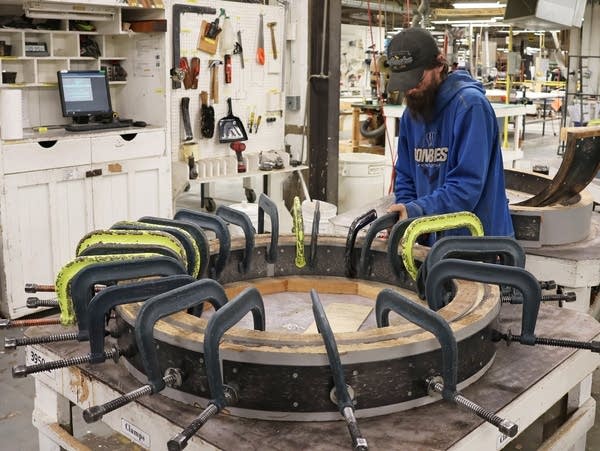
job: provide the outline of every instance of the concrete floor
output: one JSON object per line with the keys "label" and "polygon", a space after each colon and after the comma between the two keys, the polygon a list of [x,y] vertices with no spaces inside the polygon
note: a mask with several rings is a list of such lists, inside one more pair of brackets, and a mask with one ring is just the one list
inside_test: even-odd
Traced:
{"label": "concrete floor", "polygon": [[[2,397],[0,404],[0,449],[19,451],[32,451],[38,449],[37,430],[31,425],[34,391],[34,378],[13,379],[11,373],[12,366],[24,363],[24,350],[21,349],[15,352],[7,352],[3,350],[4,337],[21,336],[22,330],[0,330],[0,390]],[[559,167],[561,159],[556,155],[558,138],[552,134],[552,123],[548,122],[545,137],[541,137],[540,124],[527,127],[524,143],[524,159],[516,163],[517,168],[529,169],[535,164],[546,164],[555,169]],[[129,446],[122,445],[110,438],[111,432],[105,427],[95,425],[91,427],[82,421],[80,412],[75,412],[74,416],[76,435],[92,449],[113,450],[134,449]],[[596,423],[588,434],[587,450],[591,451],[600,450],[600,369],[593,374],[592,394],[597,401],[596,416]],[[590,188],[596,201],[600,203],[600,181],[598,178]],[[532,449],[525,443],[520,443],[515,449],[523,450]],[[555,121],[554,130],[558,133],[559,125]]]}

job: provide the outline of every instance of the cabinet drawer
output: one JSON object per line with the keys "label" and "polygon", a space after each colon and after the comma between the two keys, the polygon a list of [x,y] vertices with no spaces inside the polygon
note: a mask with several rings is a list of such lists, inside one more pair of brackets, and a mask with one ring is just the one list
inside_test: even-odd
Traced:
{"label": "cabinet drawer", "polygon": [[9,174],[89,164],[90,162],[90,142],[89,138],[83,138],[81,139],[53,140],[4,145],[3,147],[4,169],[4,174]]}
{"label": "cabinet drawer", "polygon": [[137,133],[118,134],[93,137],[91,141],[92,155],[92,163],[96,163],[122,160],[164,155],[165,150],[165,135],[163,130]]}

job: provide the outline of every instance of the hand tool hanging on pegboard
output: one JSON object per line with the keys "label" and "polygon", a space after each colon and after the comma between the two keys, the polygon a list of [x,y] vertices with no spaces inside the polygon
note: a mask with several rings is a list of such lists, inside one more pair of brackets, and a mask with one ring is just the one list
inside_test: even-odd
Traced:
{"label": "hand tool hanging on pegboard", "polygon": [[275,31],[275,27],[277,24],[277,22],[269,22],[268,21],[267,26],[270,30],[271,36],[271,43],[273,58],[275,60],[277,60],[278,56],[277,49]]}
{"label": "hand tool hanging on pegboard", "polygon": [[202,137],[207,138],[212,138],[214,134],[215,119],[214,117],[215,115],[213,106],[208,104],[208,92],[204,91],[201,91],[200,96],[201,103],[200,126],[200,130]]}
{"label": "hand tool hanging on pegboard", "polygon": [[191,124],[189,108],[190,101],[190,97],[183,97],[181,100],[180,107],[182,118],[183,125],[184,129],[184,136],[183,140],[184,142],[193,140],[193,134]]}
{"label": "hand tool hanging on pegboard", "polygon": [[[225,83],[230,84],[232,81],[232,61],[231,56],[234,51],[236,42],[231,20],[226,14],[223,21],[220,45],[220,53],[224,55],[224,63]],[[222,10],[223,14],[224,10]]]}
{"label": "hand tool hanging on pegboard", "polygon": [[209,60],[210,75],[210,96],[211,100],[215,103],[219,103],[219,92],[218,71],[218,66],[224,63],[219,60]]}
{"label": "hand tool hanging on pegboard", "polygon": [[245,141],[248,139],[245,128],[242,122],[238,117],[233,115],[232,104],[231,98],[227,98],[228,108],[228,115],[218,121],[219,143],[229,143],[237,141]]}
{"label": "hand tool hanging on pegboard", "polygon": [[[172,60],[173,64],[179,64],[180,59],[181,29],[181,17],[183,13],[208,14],[214,14],[217,12],[214,8],[191,5],[174,4],[172,8],[172,37],[173,55]],[[180,68],[173,67],[170,71],[172,82],[172,88],[177,89],[181,87],[181,82],[183,81],[184,75]]]}
{"label": "hand tool hanging on pegboard", "polygon": [[239,54],[240,56],[240,60],[241,68],[244,69],[245,67],[243,49],[242,41],[241,32],[239,29],[237,32],[237,41],[234,45],[233,55],[234,54]]}
{"label": "hand tool hanging on pegboard", "polygon": [[262,12],[259,16],[258,40],[256,58],[257,56],[257,63],[260,65],[264,65],[265,63],[264,35],[264,27],[263,16]]}

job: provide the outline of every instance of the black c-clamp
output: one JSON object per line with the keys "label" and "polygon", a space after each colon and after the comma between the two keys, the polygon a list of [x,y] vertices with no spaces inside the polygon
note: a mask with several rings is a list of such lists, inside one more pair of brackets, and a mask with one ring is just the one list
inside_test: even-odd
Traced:
{"label": "black c-clamp", "polygon": [[227,299],[223,287],[217,282],[211,279],[202,279],[185,285],[155,296],[147,300],[140,309],[136,318],[135,329],[136,344],[148,379],[148,384],[102,405],[90,407],[83,412],[84,420],[88,423],[94,422],[100,419],[106,414],[115,410],[143,396],[160,392],[167,385],[180,386],[184,375],[180,368],[170,368],[166,370],[166,374],[162,377],[159,361],[154,344],[153,330],[156,322],[160,319],[173,313],[192,308],[208,301],[217,310],[227,303]]}
{"label": "black c-clamp", "polygon": [[210,318],[204,334],[204,356],[209,387],[212,398],[207,406],[199,416],[179,434],[167,442],[168,451],[181,450],[186,447],[189,440],[210,418],[218,413],[228,405],[234,405],[237,401],[237,393],[234,387],[223,385],[219,354],[219,343],[224,333],[236,324],[248,313],[252,313],[255,330],[265,330],[265,311],[261,295],[256,288],[251,287],[246,289],[220,309]]}
{"label": "black c-clamp", "polygon": [[366,451],[368,447],[366,439],[361,434],[358,424],[354,415],[354,405],[344,378],[344,374],[340,357],[334,335],[319,297],[315,289],[310,292],[311,296],[313,313],[318,330],[323,339],[334,381],[335,397],[339,411],[345,420],[352,439],[353,449],[357,451]]}
{"label": "black c-clamp", "polygon": [[426,382],[430,394],[440,393],[444,399],[461,405],[495,426],[504,434],[514,438],[518,432],[518,427],[516,423],[502,418],[467,399],[456,390],[458,361],[458,352],[456,340],[448,323],[438,314],[390,289],[384,289],[379,294],[376,300],[376,319],[378,327],[385,327],[389,325],[389,314],[392,310],[425,330],[430,332],[436,337],[440,344],[442,357],[442,378],[437,377],[429,378]]}

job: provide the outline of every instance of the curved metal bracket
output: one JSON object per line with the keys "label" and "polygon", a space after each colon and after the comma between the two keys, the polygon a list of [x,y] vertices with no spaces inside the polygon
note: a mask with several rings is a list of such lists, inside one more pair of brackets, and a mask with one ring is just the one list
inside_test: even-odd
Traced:
{"label": "curved metal bracket", "polygon": [[111,226],[111,229],[116,230],[157,230],[165,232],[175,237],[182,245],[185,250],[187,265],[187,272],[194,277],[197,277],[200,263],[199,258],[199,250],[197,245],[191,235],[181,228],[176,226],[152,224],[135,221],[119,221]]}
{"label": "curved metal bracket", "polygon": [[219,254],[215,261],[214,266],[210,268],[209,273],[210,277],[218,279],[226,264],[230,254],[231,240],[230,233],[224,220],[218,216],[202,212],[185,209],[180,209],[176,213],[173,219],[191,222],[205,229],[213,231],[219,241]]}
{"label": "curved metal bracket", "polygon": [[403,279],[405,273],[403,264],[398,252],[398,248],[401,240],[408,227],[416,218],[408,218],[403,220],[396,222],[391,231],[388,238],[388,244],[387,251],[388,257],[393,274],[399,279]]}
{"label": "curved metal bracket", "polygon": [[269,263],[276,263],[278,254],[277,252],[279,233],[279,223],[278,210],[276,205],[268,196],[263,193],[261,193],[258,200],[258,233],[260,234],[265,233],[264,228],[264,214],[267,213],[270,219],[271,225],[271,240],[270,245],[266,253],[266,261]]}
{"label": "curved metal bracket", "polygon": [[216,215],[221,217],[227,222],[238,226],[243,230],[245,239],[245,250],[241,261],[238,265],[238,270],[242,273],[247,273],[250,267],[254,245],[254,238],[255,230],[249,217],[246,213],[226,206],[219,206],[216,211]]}
{"label": "curved metal bracket", "polygon": [[345,248],[345,273],[346,277],[352,278],[356,277],[356,271],[353,260],[353,253],[356,240],[359,231],[372,222],[377,218],[377,214],[376,210],[372,209],[362,215],[354,219],[349,229],[347,236]]}
{"label": "curved metal bracket", "polygon": [[114,285],[106,288],[96,294],[89,304],[88,311],[90,354],[91,358],[89,363],[100,363],[105,361],[104,349],[105,327],[105,317],[115,306],[137,302],[142,302],[154,296],[193,282],[196,280],[188,275],[176,275],[124,285]]}
{"label": "curved metal bracket", "polygon": [[210,248],[208,240],[203,230],[198,225],[188,221],[173,220],[157,217],[145,216],[139,219],[139,222],[177,227],[181,228],[188,232],[196,242],[198,247],[200,260],[198,274],[195,276],[197,279],[205,277],[209,266],[210,254]]}
{"label": "curved metal bracket", "polygon": [[131,260],[120,260],[113,262],[100,262],[83,268],[72,277],[70,284],[70,290],[79,330],[78,340],[87,340],[89,336],[89,322],[88,307],[95,294],[94,285],[99,284],[113,285],[118,281],[134,279],[142,277],[179,275],[187,273],[179,261],[169,257],[159,256]]}
{"label": "curved metal bracket", "polygon": [[[154,344],[153,329],[156,322],[160,319],[171,314],[208,302],[218,311],[227,304],[226,294],[222,286],[213,279],[203,279],[153,297],[145,302],[140,309],[137,316],[135,326],[135,336],[137,345],[148,381],[154,393],[161,391],[165,385],[160,368],[159,361]],[[206,339],[207,329],[204,334]]]}
{"label": "curved metal bracket", "polygon": [[597,130],[582,129],[567,133],[566,151],[559,169],[549,185],[534,196],[515,205],[519,206],[542,207],[553,205],[568,200],[583,190],[593,179],[600,169],[600,137]]}
{"label": "curved metal bracket", "polygon": [[180,255],[172,249],[162,245],[156,244],[130,243],[97,243],[88,246],[78,253],[78,256],[87,256],[110,255],[144,253],[152,253],[161,255],[179,260],[181,260]]}
{"label": "curved metal bracket", "polygon": [[432,310],[437,311],[448,303],[445,299],[445,284],[452,279],[460,279],[493,284],[510,286],[520,291],[523,297],[523,304],[521,334],[521,344],[535,345],[535,327],[541,299],[541,291],[538,281],[525,269],[517,267],[503,266],[495,264],[474,262],[450,258],[437,262],[431,269],[427,278],[425,290],[428,304]]}
{"label": "curved metal bracket", "polygon": [[418,237],[424,234],[460,228],[467,228],[473,236],[481,236],[484,234],[483,225],[477,216],[469,212],[458,212],[439,215],[417,217],[407,228],[401,240],[402,253],[402,257],[406,270],[414,280],[416,279],[417,271],[413,256],[413,247],[416,242]]}
{"label": "curved metal bracket", "polygon": [[388,213],[374,220],[368,230],[363,243],[359,262],[358,275],[359,278],[366,278],[370,272],[371,268],[370,267],[372,263],[370,257],[371,246],[378,233],[386,229],[393,227],[398,221],[399,216],[398,212],[391,212],[393,213]]}
{"label": "curved metal bracket", "polygon": [[514,239],[509,237],[493,236],[454,236],[441,238],[431,248],[424,262],[419,268],[417,276],[417,293],[421,299],[425,299],[425,282],[429,271],[433,265],[443,259],[450,258],[456,258],[464,260],[474,260],[524,268],[526,256],[523,247]]}
{"label": "curved metal bracket", "polygon": [[314,269],[316,266],[317,261],[318,241],[320,222],[320,201],[315,200],[315,206],[313,216],[313,221],[312,225],[310,247],[309,266]]}
{"label": "curved metal bracket", "polygon": [[458,358],[458,352],[456,340],[448,323],[438,314],[390,289],[384,289],[377,295],[375,310],[376,319],[378,327],[389,327],[389,311],[394,311],[408,320],[433,334],[440,343],[442,358],[442,375],[444,383],[442,395],[446,400],[453,401],[456,393]]}
{"label": "curved metal bracket", "polygon": [[236,324],[248,313],[252,313],[255,330],[265,331],[265,311],[261,295],[256,288],[252,287],[246,289],[220,309],[210,318],[204,334],[204,354],[208,383],[212,399],[211,403],[215,404],[220,412],[226,405],[226,399],[221,372],[219,354],[219,343],[224,333]]}

